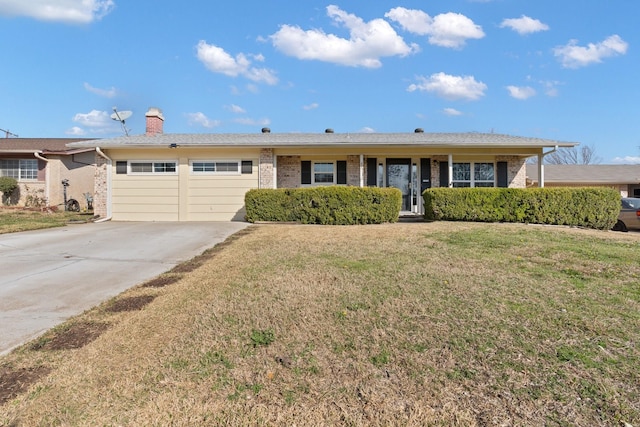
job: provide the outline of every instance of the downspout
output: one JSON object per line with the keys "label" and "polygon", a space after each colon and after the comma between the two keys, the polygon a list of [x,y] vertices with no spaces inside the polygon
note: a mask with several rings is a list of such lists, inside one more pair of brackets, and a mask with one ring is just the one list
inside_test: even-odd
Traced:
{"label": "downspout", "polygon": [[552,150],[547,152],[543,152],[542,154],[538,155],[538,187],[540,188],[544,188],[544,157],[549,154],[551,154],[557,151],[558,150],[558,146],[556,145]]}
{"label": "downspout", "polygon": [[45,197],[47,206],[49,206],[50,198],[50,190],[49,186],[51,185],[50,182],[50,168],[48,167],[49,159],[46,158],[42,156],[42,151],[36,151],[35,153],[34,151],[34,156],[38,159],[43,161],[47,163],[47,167],[45,169]]}
{"label": "downspout", "polygon": [[112,191],[111,187],[112,175],[112,159],[107,156],[107,155],[103,153],[100,147],[96,147],[96,153],[107,161],[107,217],[94,221],[97,223],[105,222],[112,219]]}

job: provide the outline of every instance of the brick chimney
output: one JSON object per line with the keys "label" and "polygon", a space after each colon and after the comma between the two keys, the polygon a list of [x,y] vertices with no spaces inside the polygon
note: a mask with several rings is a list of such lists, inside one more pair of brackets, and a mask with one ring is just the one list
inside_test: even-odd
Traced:
{"label": "brick chimney", "polygon": [[161,110],[155,107],[150,107],[148,112],[145,114],[146,118],[146,136],[152,136],[156,135],[163,134],[163,126],[164,118]]}

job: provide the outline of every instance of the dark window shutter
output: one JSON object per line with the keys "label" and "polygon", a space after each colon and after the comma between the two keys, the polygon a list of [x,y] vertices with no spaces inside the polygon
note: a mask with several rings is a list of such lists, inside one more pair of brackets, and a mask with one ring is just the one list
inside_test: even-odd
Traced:
{"label": "dark window shutter", "polygon": [[440,187],[448,187],[449,185],[449,169],[448,162],[440,162],[440,169],[439,173],[440,179]]}
{"label": "dark window shutter", "polygon": [[367,158],[367,186],[376,186],[377,184],[377,159],[375,158]]}
{"label": "dark window shutter", "polygon": [[504,188],[508,187],[508,162],[502,161],[498,162],[497,163],[497,186],[500,187]]}
{"label": "dark window shutter", "polygon": [[337,179],[336,183],[339,184],[347,184],[347,162],[345,161],[337,161]]}
{"label": "dark window shutter", "polygon": [[301,164],[301,184],[311,184],[311,161],[302,161]]}
{"label": "dark window shutter", "polygon": [[127,174],[127,161],[117,161],[116,164],[116,174]]}
{"label": "dark window shutter", "polygon": [[421,158],[420,162],[421,180],[420,189],[421,187],[421,193],[427,189],[431,188],[431,160],[428,158]]}
{"label": "dark window shutter", "polygon": [[248,161],[242,161],[241,164],[241,173],[244,174],[252,174],[252,161],[250,160]]}

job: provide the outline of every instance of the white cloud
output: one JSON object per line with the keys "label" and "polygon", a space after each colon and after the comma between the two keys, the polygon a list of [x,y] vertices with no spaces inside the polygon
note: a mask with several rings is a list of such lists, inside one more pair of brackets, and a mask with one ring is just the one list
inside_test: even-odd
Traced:
{"label": "white cloud", "polygon": [[558,96],[559,92],[558,86],[562,84],[561,82],[557,81],[541,81],[540,84],[542,84],[545,89],[545,94],[550,97],[554,97]]}
{"label": "white cloud", "polygon": [[75,136],[82,136],[86,135],[86,131],[80,127],[74,126],[66,131],[65,133],[68,135]]}
{"label": "white cloud", "polygon": [[509,92],[510,96],[516,99],[525,100],[536,95],[536,91],[532,88],[528,86],[513,86],[511,85],[506,87]]}
{"label": "white cloud", "polygon": [[303,106],[302,108],[307,111],[316,109],[320,106],[319,105],[318,103],[311,103],[311,104]]}
{"label": "white cloud", "polygon": [[107,112],[95,110],[93,110],[90,112],[85,114],[83,113],[78,113],[73,117],[73,121],[79,123],[84,126],[93,128],[104,127],[111,124],[112,121],[109,114]]}
{"label": "white cloud", "polygon": [[407,89],[410,93],[417,90],[431,92],[442,98],[449,100],[479,100],[487,89],[487,85],[481,82],[476,81],[473,76],[452,76],[441,72],[432,75],[428,78],[421,76],[417,77],[418,83],[410,85]]}
{"label": "white cloud", "polygon": [[517,32],[521,35],[525,35],[537,32],[549,30],[549,26],[536,19],[531,18],[525,15],[522,15],[521,18],[516,18],[504,19],[501,24],[499,28],[509,28]]}
{"label": "white cloud", "polygon": [[219,126],[221,121],[209,119],[206,115],[201,112],[196,112],[194,113],[186,113],[185,115],[187,118],[189,125],[198,125],[207,128],[213,128]]}
{"label": "white cloud", "polygon": [[375,129],[370,127],[364,127],[357,132],[361,133],[375,133]]}
{"label": "white cloud", "polygon": [[230,104],[232,105],[225,106],[225,107],[227,110],[237,114],[242,114],[246,113],[246,110],[239,106],[234,104]]}
{"label": "white cloud", "polygon": [[450,116],[460,116],[464,114],[460,111],[453,108],[444,108],[443,111],[444,114]]}
{"label": "white cloud", "polygon": [[418,35],[428,35],[430,43],[434,45],[451,48],[462,48],[468,39],[482,39],[485,35],[481,26],[477,25],[470,19],[462,14],[452,13],[440,14],[432,18],[426,13],[420,10],[408,9],[401,7],[396,7],[384,15],[388,18],[398,23],[405,30]]}
{"label": "white cloud", "polygon": [[271,124],[270,120],[265,118],[261,119],[243,118],[239,118],[232,120],[236,123],[249,126],[266,126]]}
{"label": "white cloud", "polygon": [[0,0],[0,14],[14,16],[25,16],[39,20],[45,21],[60,22],[78,24],[86,24],[101,19],[114,9],[115,5],[114,0]]}
{"label": "white cloud", "polygon": [[619,164],[640,164],[640,156],[625,156],[623,157],[616,157],[612,159],[612,163]]}
{"label": "white cloud", "polygon": [[577,40],[572,40],[566,45],[554,48],[554,55],[558,57],[564,68],[577,68],[589,65],[595,63],[600,63],[604,58],[627,54],[628,44],[619,35],[613,35],[596,44],[590,43],[585,47],[577,45]]}
{"label": "white cloud", "polygon": [[356,67],[377,68],[382,65],[380,58],[394,56],[405,56],[418,51],[419,47],[414,44],[410,46],[398,35],[388,22],[382,19],[377,19],[367,22],[353,14],[348,14],[333,4],[327,7],[327,14],[337,24],[341,25],[349,30],[350,35],[348,39],[332,34],[327,34],[319,29],[303,31],[299,26],[284,25],[275,33],[270,36],[273,45],[284,54],[305,60],[316,60]]}
{"label": "white cloud", "polygon": [[[81,126],[75,126],[65,132],[65,133],[77,136],[82,135],[86,135],[87,133],[96,134],[105,134],[117,132],[121,125],[120,122],[117,122],[111,119],[109,113],[104,111],[93,110],[88,113],[78,113],[72,118],[73,122],[77,123]],[[89,128],[89,132],[85,129],[83,128]]]}
{"label": "white cloud", "polygon": [[109,89],[102,89],[96,88],[85,82],[84,84],[84,88],[88,91],[102,97],[109,98],[113,98],[117,96],[117,92],[115,88],[113,86]]}
{"label": "white cloud", "polygon": [[[270,85],[275,85],[278,81],[274,71],[266,68],[256,68],[251,66],[251,62],[244,53],[237,54],[235,58],[233,57],[223,49],[217,46],[211,44],[207,44],[205,40],[201,40],[196,47],[197,51],[197,57],[210,71],[226,75],[232,77],[242,76],[256,82],[263,82]],[[259,58],[261,62],[264,58],[261,56],[251,55],[254,59]]]}

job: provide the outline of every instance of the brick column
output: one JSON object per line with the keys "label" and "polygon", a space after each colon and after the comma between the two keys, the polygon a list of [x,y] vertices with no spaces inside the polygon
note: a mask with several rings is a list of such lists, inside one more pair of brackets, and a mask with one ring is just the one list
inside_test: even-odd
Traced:
{"label": "brick column", "polygon": [[93,202],[94,214],[103,218],[107,217],[108,189],[108,176],[107,169],[109,166],[106,159],[96,153],[95,156],[95,162],[96,164],[94,178],[94,191]]}
{"label": "brick column", "polygon": [[260,152],[259,163],[259,188],[268,188],[266,189],[274,188],[274,160],[273,149],[267,148],[262,148]]}

